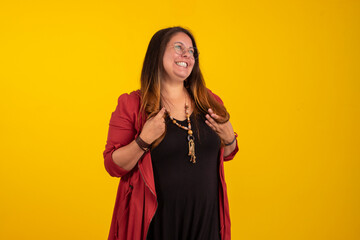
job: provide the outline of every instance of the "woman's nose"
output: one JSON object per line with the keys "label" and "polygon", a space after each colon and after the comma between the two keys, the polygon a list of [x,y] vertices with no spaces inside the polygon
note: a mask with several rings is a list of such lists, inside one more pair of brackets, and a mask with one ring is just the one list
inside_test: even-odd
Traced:
{"label": "woman's nose", "polygon": [[191,54],[189,49],[187,49],[183,51],[182,56],[188,58],[193,59],[193,55]]}
{"label": "woman's nose", "polygon": [[185,49],[186,50],[183,50],[182,56],[187,57],[191,56],[190,55],[189,50]]}

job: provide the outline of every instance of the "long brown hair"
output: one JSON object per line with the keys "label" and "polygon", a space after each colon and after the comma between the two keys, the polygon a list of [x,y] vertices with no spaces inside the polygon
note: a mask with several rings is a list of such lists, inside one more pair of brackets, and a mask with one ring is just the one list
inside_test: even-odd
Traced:
{"label": "long brown hair", "polygon": [[[161,107],[161,77],[164,73],[163,58],[166,46],[173,35],[179,32],[183,32],[189,36],[195,49],[198,49],[194,38],[190,31],[181,27],[172,27],[168,28],[162,29],[155,33],[149,43],[143,64],[141,76],[141,102],[140,113],[145,114],[149,118],[157,114]],[[224,118],[224,122],[228,121],[230,116],[223,104],[220,103],[214,98],[206,87],[199,65],[198,53],[195,51],[195,62],[191,73],[188,78],[184,81],[184,85],[190,95],[193,99],[195,103],[194,113],[197,114],[201,113],[207,115],[209,107],[213,109],[215,113]],[[154,142],[153,147],[157,146],[160,143],[164,136],[164,135]]]}

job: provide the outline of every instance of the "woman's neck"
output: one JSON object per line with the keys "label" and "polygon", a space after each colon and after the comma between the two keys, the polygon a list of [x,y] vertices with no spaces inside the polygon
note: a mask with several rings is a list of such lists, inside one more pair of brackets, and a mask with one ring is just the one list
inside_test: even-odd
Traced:
{"label": "woman's neck", "polygon": [[173,100],[184,99],[185,93],[186,95],[186,90],[183,84],[183,82],[173,83],[166,82],[162,82],[161,87],[161,93],[162,97],[171,101]]}
{"label": "woman's neck", "polygon": [[165,82],[163,82],[161,86],[161,100],[162,104],[167,110],[170,115],[176,119],[181,120],[186,119],[185,110],[184,111],[185,103],[188,104],[190,114],[192,111],[192,103],[185,88],[183,84],[183,82],[169,84]]}

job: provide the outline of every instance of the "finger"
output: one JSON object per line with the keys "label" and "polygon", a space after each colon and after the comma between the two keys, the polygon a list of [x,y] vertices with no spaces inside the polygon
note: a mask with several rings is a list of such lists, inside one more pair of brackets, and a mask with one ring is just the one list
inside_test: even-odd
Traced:
{"label": "finger", "polygon": [[158,118],[164,118],[165,108],[166,107],[162,107],[162,108],[157,114],[155,117],[156,118],[160,119]]}
{"label": "finger", "polygon": [[216,131],[215,125],[214,127],[208,120],[205,120],[205,123],[211,128],[215,131]]}
{"label": "finger", "polygon": [[206,117],[209,122],[213,125],[215,125],[213,126],[217,125],[217,122],[208,114],[206,114]]}
{"label": "finger", "polygon": [[220,120],[221,118],[221,117],[214,113],[212,114],[210,114],[212,118],[217,119],[215,120]]}
{"label": "finger", "polygon": [[214,111],[210,108],[208,110],[209,115],[211,116],[215,115]]}
{"label": "finger", "polygon": [[209,107],[208,111],[211,117],[217,120],[220,120],[221,122],[222,117],[218,115],[210,108]]}

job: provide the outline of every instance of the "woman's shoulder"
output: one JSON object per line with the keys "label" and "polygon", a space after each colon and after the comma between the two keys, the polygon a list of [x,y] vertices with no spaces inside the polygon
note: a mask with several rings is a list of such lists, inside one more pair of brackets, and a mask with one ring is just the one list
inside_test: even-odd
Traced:
{"label": "woman's shoulder", "polygon": [[124,93],[119,96],[118,101],[119,104],[125,105],[129,104],[133,106],[133,105],[137,105],[140,104],[141,94],[140,95],[140,90],[136,90],[129,93]]}
{"label": "woman's shoulder", "polygon": [[116,112],[120,113],[122,115],[137,115],[138,112],[140,108],[140,101],[141,97],[140,90],[136,90],[129,93],[125,93],[121,94],[118,98],[118,102],[116,110]]}

